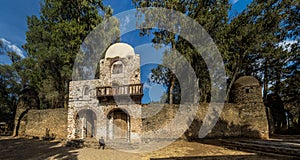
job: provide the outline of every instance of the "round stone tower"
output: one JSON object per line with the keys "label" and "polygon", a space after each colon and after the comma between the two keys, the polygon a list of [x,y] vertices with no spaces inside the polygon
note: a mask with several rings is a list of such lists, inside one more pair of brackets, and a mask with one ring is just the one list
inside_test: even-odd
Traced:
{"label": "round stone tower", "polygon": [[243,76],[236,80],[233,86],[232,93],[230,97],[232,103],[259,103],[263,102],[262,97],[261,87],[258,80],[255,78],[251,76]]}

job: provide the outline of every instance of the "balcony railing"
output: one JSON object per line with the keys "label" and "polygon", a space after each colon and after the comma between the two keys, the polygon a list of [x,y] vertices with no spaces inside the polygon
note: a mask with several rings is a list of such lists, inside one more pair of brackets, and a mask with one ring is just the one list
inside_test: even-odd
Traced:
{"label": "balcony railing", "polygon": [[111,86],[97,87],[97,97],[100,98],[104,97],[121,96],[142,96],[143,94],[143,84],[129,84],[131,85],[115,86]]}

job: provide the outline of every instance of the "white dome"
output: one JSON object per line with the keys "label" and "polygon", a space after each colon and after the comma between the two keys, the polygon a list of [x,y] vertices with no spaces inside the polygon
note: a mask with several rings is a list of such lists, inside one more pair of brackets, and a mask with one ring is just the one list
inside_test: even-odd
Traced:
{"label": "white dome", "polygon": [[131,56],[135,55],[134,50],[131,46],[125,43],[116,43],[112,45],[111,45],[106,52],[105,58],[113,58],[118,56],[119,57],[124,57]]}

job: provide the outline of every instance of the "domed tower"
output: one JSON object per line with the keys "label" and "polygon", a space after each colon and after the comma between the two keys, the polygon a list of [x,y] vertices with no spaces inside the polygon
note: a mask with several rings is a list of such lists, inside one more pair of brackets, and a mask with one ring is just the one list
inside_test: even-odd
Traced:
{"label": "domed tower", "polygon": [[230,98],[232,103],[259,103],[263,101],[262,98],[261,85],[260,87],[259,81],[255,78],[251,76],[243,76],[236,80],[233,86]]}
{"label": "domed tower", "polygon": [[259,81],[255,78],[251,76],[243,76],[236,80],[233,86],[230,98],[233,103],[232,105],[238,107],[238,112],[241,129],[241,135],[245,137],[257,138],[268,139],[269,135],[268,124],[266,109],[263,102],[261,87]]}
{"label": "domed tower", "polygon": [[140,56],[134,52],[134,49],[130,45],[123,43],[117,43],[110,46],[106,52],[105,58],[100,60],[100,73],[99,78],[102,84],[100,85],[103,87],[98,87],[97,95],[100,103],[110,103],[115,102],[119,104],[124,104],[132,103],[139,104],[141,103],[141,99],[143,95],[142,85],[140,81]]}

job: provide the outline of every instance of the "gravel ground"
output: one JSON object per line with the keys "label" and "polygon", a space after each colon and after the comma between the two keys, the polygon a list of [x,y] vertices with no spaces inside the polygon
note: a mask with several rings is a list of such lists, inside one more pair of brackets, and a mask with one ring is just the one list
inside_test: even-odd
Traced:
{"label": "gravel ground", "polygon": [[191,142],[181,141],[177,141],[162,149],[153,152],[147,153],[140,153],[138,154],[123,152],[111,149],[100,150],[100,149],[87,148],[77,149],[63,146],[63,144],[58,141],[44,141],[36,139],[29,139],[9,137],[0,137],[0,159],[11,160],[28,159],[32,160],[49,159],[58,159],[91,160],[147,160],[151,159],[156,160],[180,160],[213,159],[231,159],[235,160],[240,159],[246,160],[267,159],[275,159],[270,157],[254,155],[254,153],[250,153],[228,149],[223,147],[219,145],[212,145],[208,143]]}

